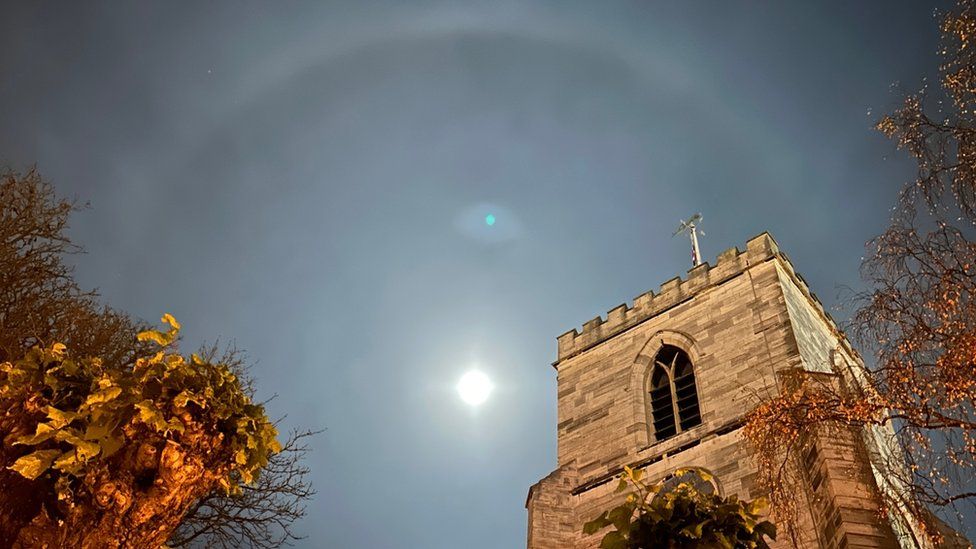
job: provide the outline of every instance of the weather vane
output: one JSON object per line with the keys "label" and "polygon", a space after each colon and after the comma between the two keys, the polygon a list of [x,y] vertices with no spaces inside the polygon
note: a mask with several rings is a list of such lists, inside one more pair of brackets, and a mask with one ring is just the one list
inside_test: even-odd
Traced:
{"label": "weather vane", "polygon": [[[698,231],[697,224],[701,222],[703,216],[699,213],[695,213],[692,217],[685,221],[681,221],[678,227],[672,235],[673,237],[683,232],[687,232],[690,236],[692,247],[692,257],[693,267],[700,265],[701,261],[698,240]],[[704,231],[700,231],[702,236],[704,236]]]}

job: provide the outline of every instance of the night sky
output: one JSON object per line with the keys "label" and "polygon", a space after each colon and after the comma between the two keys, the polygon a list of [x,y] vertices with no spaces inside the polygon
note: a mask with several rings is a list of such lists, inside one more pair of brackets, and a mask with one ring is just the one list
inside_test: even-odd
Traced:
{"label": "night sky", "polygon": [[[0,8],[0,164],[22,170],[34,164],[61,193],[92,204],[73,218],[71,233],[89,252],[75,259],[80,283],[100,290],[106,302],[150,321],[169,311],[184,324],[185,350],[218,338],[249,350],[261,396],[278,395],[269,408],[289,426],[324,428],[309,460],[318,494],[300,528],[304,546],[376,549],[510,549],[524,546],[526,489],[555,467],[556,402],[554,337],[690,268],[688,239],[670,237],[679,219],[702,211],[705,260],[768,229],[827,305],[838,305],[842,286],[859,287],[858,269],[865,241],[882,230],[899,186],[914,175],[911,164],[871,124],[899,101],[896,84],[909,91],[936,77],[938,34],[930,2],[379,2],[352,0],[345,2],[3,2]],[[458,378],[475,365],[493,378],[496,393],[479,409],[462,404],[453,390]]]}

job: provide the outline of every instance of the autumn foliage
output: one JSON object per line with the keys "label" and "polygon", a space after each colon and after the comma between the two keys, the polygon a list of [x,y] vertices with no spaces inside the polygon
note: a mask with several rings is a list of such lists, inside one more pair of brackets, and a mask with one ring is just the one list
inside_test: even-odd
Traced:
{"label": "autumn foliage", "polygon": [[304,504],[313,494],[304,460],[311,431],[292,431],[279,446],[276,430],[258,402],[242,351],[209,344],[192,356],[177,352],[179,326],[169,314],[163,317],[169,328],[159,331],[125,313],[101,304],[95,292],[79,288],[67,258],[82,251],[67,235],[68,221],[79,205],[57,196],[52,186],[33,171],[0,173],[0,547],[85,547],[205,545],[211,547],[274,547],[298,538],[291,525],[306,514]]}
{"label": "autumn foliage", "polygon": [[976,118],[976,7],[970,0],[961,0],[954,10],[941,16],[944,61],[940,68],[942,88],[933,93],[926,89],[906,97],[901,107],[879,121],[877,128],[911,156],[917,166],[916,177],[902,188],[889,228],[871,243],[872,251],[861,268],[869,290],[855,297],[858,305],[849,327],[861,347],[874,355],[867,366],[836,372],[836,380],[828,383],[812,378],[797,378],[785,384],[781,396],[763,402],[751,416],[745,431],[759,458],[761,483],[772,493],[775,510],[787,521],[792,520],[790,449],[805,432],[855,429],[882,449],[877,456],[886,510],[912,516],[922,533],[936,541],[942,536],[930,510],[950,519],[976,500],[976,331]]}
{"label": "autumn foliage", "polygon": [[603,513],[584,525],[584,534],[592,535],[612,526],[601,539],[600,549],[711,548],[736,549],[769,548],[768,541],[776,539],[776,526],[763,518],[769,504],[763,497],[750,502],[741,501],[734,495],[723,497],[702,489],[701,485],[710,486],[711,478],[707,472],[697,469],[677,469],[669,479],[647,484],[643,477],[643,470],[626,467],[618,478],[617,492],[629,491],[623,503]]}
{"label": "autumn foliage", "polygon": [[151,357],[138,359],[132,368],[120,368],[97,357],[74,357],[62,343],[33,348],[17,361],[0,363],[0,432],[5,436],[0,458],[7,468],[0,477],[4,489],[0,494],[0,532],[4,542],[27,547],[98,547],[121,546],[156,547],[164,544],[194,501],[218,488],[227,493],[240,492],[240,485],[252,482],[272,454],[281,450],[276,431],[260,405],[253,404],[228,366],[210,363],[193,354],[188,359],[169,349],[178,334],[179,324],[167,314],[168,331],[143,331],[138,337],[161,348]]}

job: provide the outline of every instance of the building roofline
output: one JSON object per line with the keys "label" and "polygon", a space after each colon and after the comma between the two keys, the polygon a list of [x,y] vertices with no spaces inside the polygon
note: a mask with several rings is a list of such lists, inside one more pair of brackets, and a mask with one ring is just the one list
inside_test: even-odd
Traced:
{"label": "building roofline", "polygon": [[558,370],[560,363],[576,356],[615,336],[692,299],[703,292],[718,286],[743,273],[754,266],[777,258],[786,272],[808,300],[819,315],[853,356],[858,356],[843,333],[801,276],[796,272],[787,256],[768,232],[763,232],[747,241],[745,251],[740,252],[737,247],[730,248],[718,255],[716,265],[712,266],[705,262],[689,270],[686,278],[675,277],[662,284],[658,292],[649,291],[636,297],[630,305],[624,303],[610,310],[605,317],[598,316],[584,323],[581,331],[574,328],[557,337],[557,358],[551,365]]}

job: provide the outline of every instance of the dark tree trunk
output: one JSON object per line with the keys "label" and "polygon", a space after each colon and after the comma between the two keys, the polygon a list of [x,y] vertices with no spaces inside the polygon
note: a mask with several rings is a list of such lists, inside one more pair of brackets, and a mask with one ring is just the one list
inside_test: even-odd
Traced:
{"label": "dark tree trunk", "polygon": [[[214,464],[227,461],[216,457],[216,439],[200,436],[191,438],[196,444],[180,444],[160,437],[125,449],[103,462],[96,464],[68,498],[59,502],[52,482],[45,476],[29,480],[6,468],[0,469],[0,547],[85,549],[130,547],[155,549],[166,543],[194,502],[218,488],[217,481],[227,469]],[[0,452],[0,458],[7,464],[21,454],[19,446],[4,445]]]}

